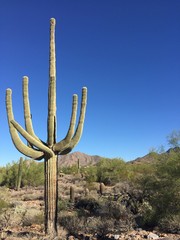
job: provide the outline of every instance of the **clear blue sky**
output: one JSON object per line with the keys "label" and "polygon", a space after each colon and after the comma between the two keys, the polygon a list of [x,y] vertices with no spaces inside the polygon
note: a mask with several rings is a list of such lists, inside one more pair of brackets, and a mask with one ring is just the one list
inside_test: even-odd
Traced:
{"label": "clear blue sky", "polygon": [[166,136],[174,130],[180,130],[180,0],[64,0],[30,0],[0,0],[0,150],[0,166],[18,159],[22,154],[17,151],[10,139],[5,108],[5,94],[6,88],[12,88],[13,94],[13,106],[15,119],[24,127],[22,89],[22,77],[25,75],[29,76],[29,92],[35,132],[40,138],[46,141],[47,115],[48,73],[49,49],[49,21],[51,17],[56,18],[57,88],[58,141],[62,139],[66,134],[69,124],[72,102],[72,94],[77,93],[81,98],[81,88],[86,85],[88,89],[88,102],[84,130],[81,140],[74,150],[83,152],[92,155],[98,155],[108,157],[121,157],[126,160],[131,160],[148,153],[151,147],[157,147],[163,144],[168,149]]}

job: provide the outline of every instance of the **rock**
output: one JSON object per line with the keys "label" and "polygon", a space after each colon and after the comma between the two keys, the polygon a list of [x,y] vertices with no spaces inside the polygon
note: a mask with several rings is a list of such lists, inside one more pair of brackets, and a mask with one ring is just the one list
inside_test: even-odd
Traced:
{"label": "rock", "polygon": [[158,235],[153,233],[149,233],[147,237],[147,239],[159,239],[159,236]]}
{"label": "rock", "polygon": [[115,236],[114,234],[114,239],[118,240],[120,237],[120,235],[116,234]]}
{"label": "rock", "polygon": [[165,237],[161,238],[161,240],[173,240],[173,238],[171,237]]}
{"label": "rock", "polygon": [[69,236],[68,239],[69,240],[74,240],[74,237],[73,236]]}

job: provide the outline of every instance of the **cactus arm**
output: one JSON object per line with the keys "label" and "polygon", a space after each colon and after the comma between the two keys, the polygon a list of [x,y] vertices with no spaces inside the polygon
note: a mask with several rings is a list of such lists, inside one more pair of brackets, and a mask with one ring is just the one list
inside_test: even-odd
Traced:
{"label": "cactus arm", "polygon": [[60,152],[65,148],[68,143],[69,145],[69,143],[73,136],[75,129],[76,120],[77,112],[78,97],[75,93],[73,96],[73,98],[72,111],[70,124],[68,132],[65,138],[61,141],[57,143],[53,146],[53,150],[56,152]]}
{"label": "cactus arm", "polygon": [[6,105],[7,113],[9,128],[12,140],[16,148],[23,154],[34,159],[40,160],[41,159],[44,157],[44,153],[40,151],[35,150],[25,145],[21,140],[18,135],[17,131],[12,124],[11,121],[14,120],[13,112],[12,107],[12,99],[11,97],[12,93],[11,89],[7,89],[6,94]]}
{"label": "cactus arm", "polygon": [[50,22],[50,55],[49,60],[50,64],[49,75],[49,81],[48,100],[48,138],[47,142],[50,147],[54,144],[56,140],[55,137],[55,128],[56,122],[55,124],[56,114],[56,69],[55,62],[56,64],[55,51],[55,19],[52,18]]}
{"label": "cactus arm", "polygon": [[87,100],[87,88],[85,87],[83,87],[82,91],[82,95],[81,106],[80,115],[77,128],[75,133],[70,143],[70,146],[68,146],[72,149],[75,145],[76,146],[80,139],[82,134],[84,123],[86,110]]}
{"label": "cactus arm", "polygon": [[25,127],[27,132],[36,139],[40,141],[40,140],[35,134],[33,129],[32,120],[30,109],[29,97],[28,84],[28,78],[29,77],[25,76],[23,78],[23,95],[24,111]]}
{"label": "cactus arm", "polygon": [[75,133],[72,139],[68,142],[64,142],[63,140],[60,142],[54,145],[53,149],[54,151],[58,151],[60,155],[64,155],[72,151],[72,149],[76,146],[80,139],[82,134],[84,122],[86,109],[87,99],[87,89],[85,86],[82,90],[82,94],[81,107],[80,115],[78,125]]}
{"label": "cactus arm", "polygon": [[65,138],[65,141],[68,141],[72,139],[75,129],[76,119],[77,113],[78,97],[75,93],[73,96],[73,98],[72,111],[70,123],[69,129],[67,134]]}
{"label": "cactus arm", "polygon": [[48,154],[52,157],[54,155],[51,149],[44,145],[39,141],[32,136],[21,127],[15,120],[11,120],[12,125],[13,125],[18,132],[30,143],[34,146],[38,148],[40,150]]}

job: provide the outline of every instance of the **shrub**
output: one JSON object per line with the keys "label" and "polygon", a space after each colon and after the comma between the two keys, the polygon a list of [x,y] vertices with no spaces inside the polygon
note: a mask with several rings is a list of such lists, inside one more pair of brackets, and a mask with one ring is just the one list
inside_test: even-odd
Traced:
{"label": "shrub", "polygon": [[158,223],[160,230],[161,230],[165,232],[174,233],[179,233],[180,231],[180,216],[179,214],[177,215],[169,215],[166,217],[160,220],[159,225]]}
{"label": "shrub", "polygon": [[43,212],[39,212],[37,213],[36,211],[35,215],[32,211],[32,214],[30,211],[25,214],[23,220],[22,218],[22,222],[23,226],[31,226],[32,224],[36,224],[40,225],[44,223],[44,216]]}
{"label": "shrub", "polygon": [[68,201],[70,200],[60,199],[58,201],[58,212],[68,210],[71,206],[70,202]]}
{"label": "shrub", "polygon": [[110,218],[106,218],[102,219],[103,218],[99,218],[95,220],[97,221],[96,222],[94,226],[92,227],[97,229],[96,230],[96,231],[101,238],[106,236],[108,233],[112,233],[114,230],[114,219]]}
{"label": "shrub", "polygon": [[127,171],[125,162],[121,159],[103,159],[97,163],[97,180],[98,182],[102,182],[106,185],[112,185],[120,181],[121,180],[127,179]]}
{"label": "shrub", "polygon": [[44,184],[44,164],[42,163],[38,163],[33,160],[27,160],[23,162],[24,167],[23,165],[22,182],[22,186],[31,186],[36,187]]}
{"label": "shrub", "polygon": [[89,166],[86,168],[82,168],[81,171],[82,173],[85,177],[86,182],[89,184],[90,184],[97,181],[97,167],[95,166]]}
{"label": "shrub", "polygon": [[58,219],[58,221],[60,225],[61,226],[62,226],[67,230],[70,235],[74,235],[74,236],[78,235],[78,233],[82,230],[84,230],[84,223],[83,218],[80,218],[76,215],[60,215]]}
{"label": "shrub", "polygon": [[3,210],[8,208],[11,207],[10,203],[9,203],[2,199],[0,199],[0,215],[3,211]]}
{"label": "shrub", "polygon": [[86,197],[88,198],[83,198],[78,200],[75,204],[75,207],[80,210],[86,212],[86,214],[92,215],[96,215],[97,214],[99,209],[100,209],[100,202],[97,200],[93,198],[90,198]]}
{"label": "shrub", "polygon": [[25,195],[23,198],[24,201],[32,201],[39,200],[43,200],[44,198],[43,194],[38,194],[34,192],[35,193]]}
{"label": "shrub", "polygon": [[148,212],[144,215],[144,219],[147,226],[153,227],[158,225],[163,219],[171,219],[171,216],[174,215],[180,214],[180,204],[179,206],[180,198],[179,192],[180,190],[180,180],[179,176],[180,168],[180,154],[175,152],[170,152],[172,153],[166,154],[160,155],[160,156],[157,162],[154,166],[154,173],[149,175],[148,174],[142,177],[142,178],[139,182],[140,186],[146,197],[146,200],[152,208],[148,218]]}
{"label": "shrub", "polygon": [[[116,229],[116,226],[119,226],[120,231],[122,231],[122,225],[124,229],[125,225],[127,230],[131,229],[135,224],[134,216],[133,215],[128,208],[119,202],[108,200],[110,199],[98,199],[98,200],[91,198],[80,199],[76,204],[75,207],[77,207],[80,211],[78,212],[80,217],[83,216],[88,218],[95,217],[95,222],[93,223],[97,225],[96,221],[97,219],[98,225],[96,228],[97,231],[99,225],[99,231],[102,226],[102,230],[106,225],[107,223],[107,229]],[[93,225],[89,223],[89,228],[91,228],[90,225]]]}
{"label": "shrub", "polygon": [[[44,164],[42,163],[38,163],[32,160],[25,160],[27,161],[23,161],[22,172],[22,179],[21,183],[22,187],[25,186],[34,186],[32,187],[43,185],[44,183]],[[0,169],[1,176],[0,179],[0,185],[2,186],[6,186],[10,188],[15,188],[16,186],[18,175],[18,166],[19,168],[18,162],[14,162],[11,164],[7,164],[7,166],[3,168]]]}

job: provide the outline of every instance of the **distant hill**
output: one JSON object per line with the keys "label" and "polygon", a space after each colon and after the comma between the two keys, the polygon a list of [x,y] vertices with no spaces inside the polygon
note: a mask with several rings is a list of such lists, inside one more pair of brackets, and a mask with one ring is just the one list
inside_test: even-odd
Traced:
{"label": "distant hill", "polygon": [[71,166],[75,164],[77,164],[78,160],[79,159],[81,167],[82,166],[93,165],[100,161],[102,157],[95,155],[94,156],[88,155],[84,153],[78,152],[74,152],[66,155],[60,155],[58,158],[58,165],[61,166]]}
{"label": "distant hill", "polygon": [[137,159],[130,161],[127,163],[136,164],[147,163],[147,164],[151,163],[155,160],[157,156],[169,155],[169,154],[174,152],[177,153],[179,152],[180,154],[180,147],[174,147],[176,148],[171,148],[165,152],[161,153],[152,152],[142,157],[138,157]]}
{"label": "distant hill", "polygon": [[[100,161],[103,157],[97,155],[93,155],[93,156],[80,152],[74,152],[66,155],[60,155],[58,158],[58,165],[61,166],[71,166],[77,164],[78,160],[79,159],[81,167],[82,166],[94,165]],[[126,162],[128,163],[126,164],[140,164],[144,163],[149,164],[153,162],[157,157],[157,156],[161,156],[169,154],[173,152],[179,152],[180,154],[180,148],[178,147],[174,147],[176,148],[171,148],[167,151],[163,153],[160,153],[152,152],[142,157],[139,157],[134,160]]]}

